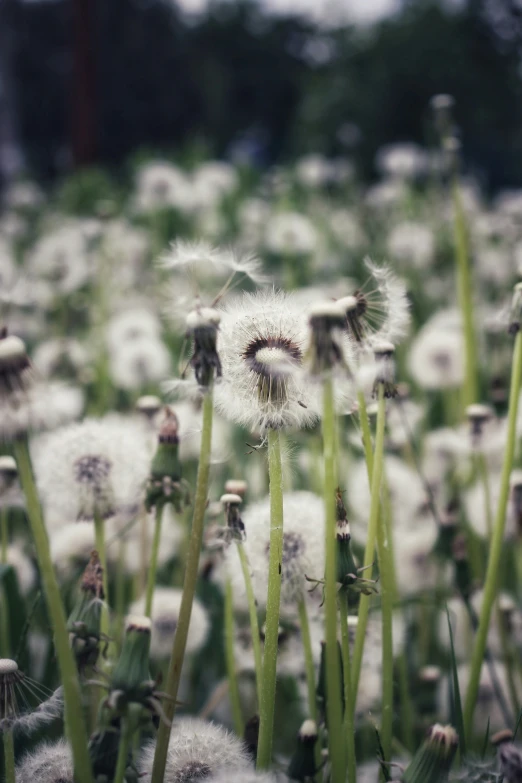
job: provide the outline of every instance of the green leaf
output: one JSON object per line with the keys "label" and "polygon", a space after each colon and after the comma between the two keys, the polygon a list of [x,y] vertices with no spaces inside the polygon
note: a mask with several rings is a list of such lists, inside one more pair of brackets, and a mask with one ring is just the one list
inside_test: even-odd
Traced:
{"label": "green leaf", "polygon": [[449,611],[446,604],[446,610],[448,623],[450,642],[451,661],[452,683],[452,704],[455,724],[459,738],[460,754],[462,759],[466,754],[466,748],[463,713],[459,686],[457,665],[455,655],[453,637]]}

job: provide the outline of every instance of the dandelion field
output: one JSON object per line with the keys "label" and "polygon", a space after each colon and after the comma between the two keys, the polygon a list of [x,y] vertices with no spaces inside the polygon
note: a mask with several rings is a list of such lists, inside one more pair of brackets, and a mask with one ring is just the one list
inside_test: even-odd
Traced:
{"label": "dandelion field", "polygon": [[491,201],[462,170],[449,96],[436,96],[431,113],[441,144],[432,150],[404,143],[379,150],[379,182],[363,186],[350,161],[313,155],[263,172],[218,161],[138,161],[125,183],[95,170],[78,173],[48,192],[26,180],[6,190],[0,214],[0,695],[3,773],[6,783],[135,783],[276,783],[284,780],[347,783],[522,780],[522,751],[516,741],[522,706],[522,331],[522,191],[504,191]]}

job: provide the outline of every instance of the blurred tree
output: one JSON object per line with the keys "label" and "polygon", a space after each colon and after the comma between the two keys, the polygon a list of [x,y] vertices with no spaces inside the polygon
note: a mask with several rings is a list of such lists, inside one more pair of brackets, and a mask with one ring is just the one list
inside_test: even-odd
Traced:
{"label": "blurred tree", "polygon": [[[159,153],[201,145],[216,156],[230,149],[264,147],[265,158],[273,159],[313,150],[336,154],[343,150],[343,140],[360,138],[356,153],[365,176],[373,174],[374,155],[379,146],[396,140],[427,141],[431,121],[428,108],[430,96],[441,91],[455,95],[466,157],[491,187],[522,183],[522,82],[520,76],[520,21],[515,0],[471,0],[460,10],[447,15],[433,0],[406,0],[402,13],[368,30],[349,28],[333,31],[314,31],[310,23],[291,17],[266,18],[252,0],[211,4],[209,14],[196,21],[183,18],[175,4],[164,0],[59,0],[28,3],[23,0],[9,0],[17,6],[14,69],[21,136],[31,165],[44,177],[68,166],[72,150],[70,115],[73,106],[85,153],[79,154],[76,134],[75,159],[90,158],[96,142],[98,163],[118,165],[138,148],[146,147]],[[74,58],[73,9],[89,4],[91,46],[82,39],[82,59]],[[94,94],[96,98],[96,127],[91,122]]]}

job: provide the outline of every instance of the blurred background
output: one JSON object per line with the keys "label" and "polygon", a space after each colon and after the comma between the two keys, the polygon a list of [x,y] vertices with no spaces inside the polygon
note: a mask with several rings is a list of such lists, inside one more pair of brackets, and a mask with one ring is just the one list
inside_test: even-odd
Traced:
{"label": "blurred background", "polygon": [[3,184],[23,174],[49,181],[85,166],[101,167],[114,173],[123,172],[131,160],[161,155],[175,159],[223,158],[260,167],[310,153],[350,157],[363,181],[374,177],[375,152],[385,144],[407,140],[430,146],[433,131],[428,100],[436,93],[450,93],[456,98],[456,119],[462,136],[465,167],[487,191],[522,185],[522,0],[199,0],[0,0],[0,174]]}

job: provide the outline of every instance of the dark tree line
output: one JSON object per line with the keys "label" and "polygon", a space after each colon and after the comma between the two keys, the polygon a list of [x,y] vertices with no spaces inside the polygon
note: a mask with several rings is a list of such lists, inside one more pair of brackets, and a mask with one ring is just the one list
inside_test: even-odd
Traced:
{"label": "dark tree line", "polygon": [[364,174],[371,175],[375,149],[389,141],[411,139],[426,142],[431,134],[427,105],[434,92],[450,92],[457,98],[457,115],[468,161],[492,187],[522,182],[522,83],[520,75],[520,18],[514,1],[471,0],[463,11],[447,15],[429,0],[407,1],[401,15],[377,26],[371,33],[350,29],[317,33],[307,22],[294,18],[265,19],[248,0],[222,6],[216,3],[205,18],[190,24],[165,0],[55,0],[27,3],[20,0],[1,0],[10,26],[10,67],[18,132],[29,166],[43,176],[52,176],[75,161],[119,165],[139,148],[169,152],[203,143],[211,154],[222,155],[241,139],[246,139],[262,162],[318,149],[333,155],[342,151],[345,140],[338,129],[351,122],[361,129],[355,153]]}

